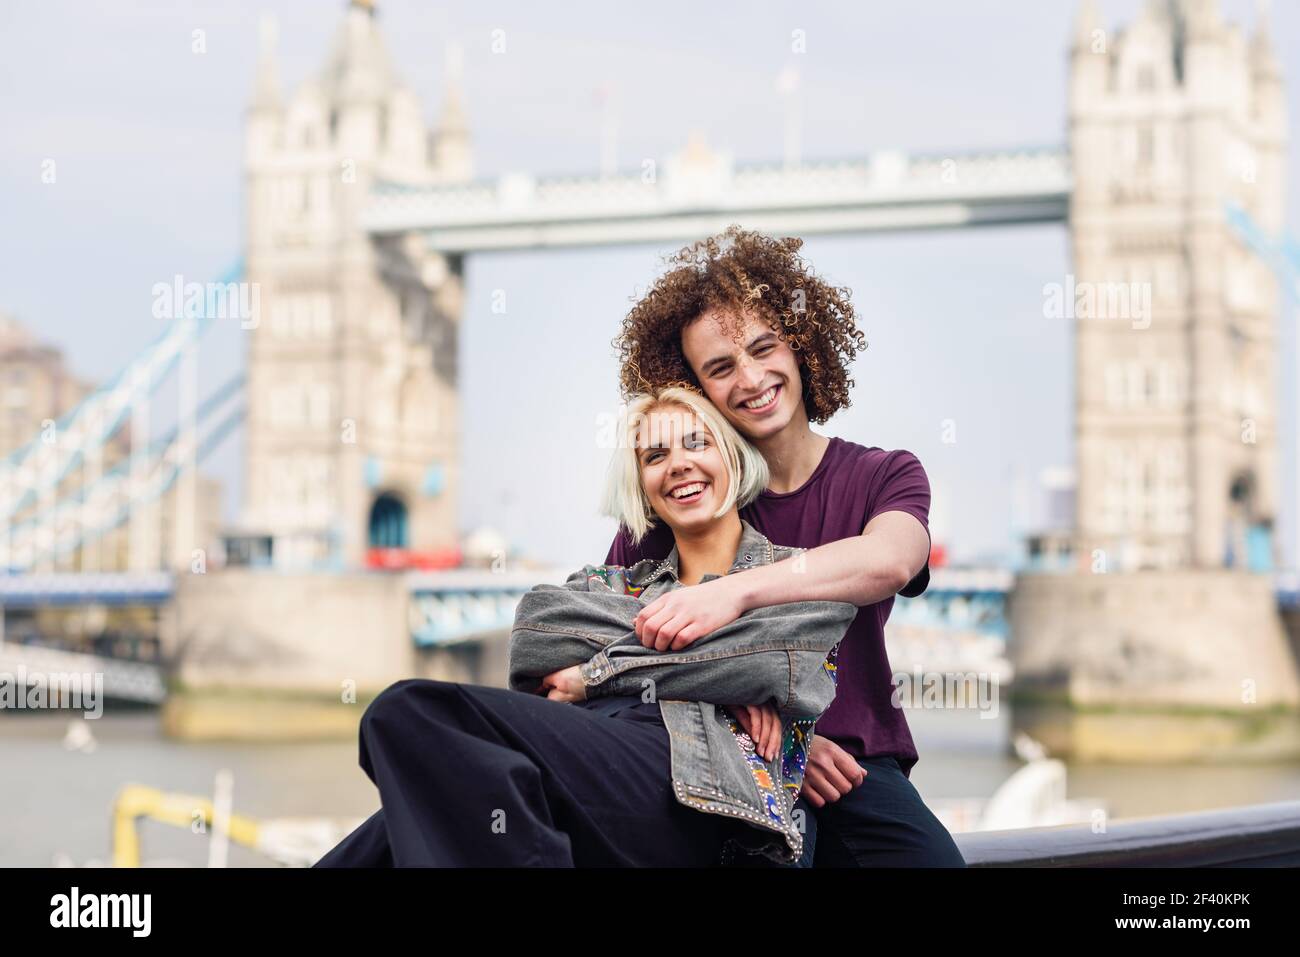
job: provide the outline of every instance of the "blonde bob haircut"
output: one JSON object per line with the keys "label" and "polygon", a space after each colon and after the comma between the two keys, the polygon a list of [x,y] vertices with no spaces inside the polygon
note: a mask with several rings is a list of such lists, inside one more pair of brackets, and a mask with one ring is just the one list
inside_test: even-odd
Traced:
{"label": "blonde bob haircut", "polygon": [[694,413],[708,428],[721,454],[728,477],[728,492],[713,518],[720,518],[732,508],[748,505],[766,486],[769,479],[769,469],[761,453],[745,439],[704,395],[692,388],[671,385],[654,391],[639,393],[631,397],[620,416],[601,513],[617,520],[629,531],[634,542],[639,542],[656,522],[657,515],[653,512],[643,487],[637,449],[638,432],[653,410],[675,407]]}

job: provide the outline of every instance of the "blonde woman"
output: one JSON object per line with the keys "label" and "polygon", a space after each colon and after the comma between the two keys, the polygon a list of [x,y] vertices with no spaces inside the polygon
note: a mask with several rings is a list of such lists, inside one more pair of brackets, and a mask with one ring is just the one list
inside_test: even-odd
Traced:
{"label": "blonde woman", "polygon": [[639,536],[661,523],[672,531],[676,545],[666,559],[631,566],[587,565],[560,586],[538,585],[521,599],[511,637],[508,690],[424,680],[401,681],[374,700],[361,721],[361,765],[379,788],[383,808],[323,859],[317,866],[431,865],[436,866],[697,866],[764,860],[793,863],[802,851],[802,822],[794,810],[813,722],[834,695],[833,652],[857,610],[848,603],[813,601],[768,606],[694,640],[687,651],[642,646],[634,626],[639,611],[661,594],[794,556],[796,550],[775,546],[739,517],[738,508],[764,488],[768,473],[761,457],[698,391],[672,386],[629,402],[611,468],[603,510]]}

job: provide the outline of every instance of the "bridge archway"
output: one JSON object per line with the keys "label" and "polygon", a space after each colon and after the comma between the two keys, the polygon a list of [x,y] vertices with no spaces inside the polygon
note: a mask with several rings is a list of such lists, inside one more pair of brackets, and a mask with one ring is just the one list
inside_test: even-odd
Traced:
{"label": "bridge archway", "polygon": [[391,492],[383,492],[376,497],[370,509],[368,525],[368,543],[371,548],[407,548],[409,544],[409,524],[407,507],[400,497]]}
{"label": "bridge archway", "polygon": [[1233,476],[1229,486],[1224,548],[1224,563],[1225,567],[1246,568],[1252,571],[1272,571],[1272,523],[1260,512],[1258,478],[1252,470],[1241,470]]}

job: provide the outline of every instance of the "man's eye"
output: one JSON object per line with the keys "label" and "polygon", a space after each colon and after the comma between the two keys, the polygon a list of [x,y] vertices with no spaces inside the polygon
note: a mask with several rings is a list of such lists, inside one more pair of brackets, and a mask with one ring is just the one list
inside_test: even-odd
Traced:
{"label": "man's eye", "polygon": [[716,378],[729,372],[731,368],[729,364],[728,365],[720,366],[714,368],[710,375],[711,378]]}

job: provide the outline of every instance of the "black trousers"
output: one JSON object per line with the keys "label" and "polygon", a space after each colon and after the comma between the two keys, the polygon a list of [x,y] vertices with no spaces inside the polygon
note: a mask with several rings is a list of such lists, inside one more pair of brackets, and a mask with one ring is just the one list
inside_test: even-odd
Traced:
{"label": "black trousers", "polygon": [[[671,793],[669,740],[656,705],[640,703],[639,698],[597,699],[581,708],[515,692],[446,682],[411,680],[392,685],[369,706],[361,722],[360,764],[379,790],[383,806],[317,863],[317,867],[707,865],[718,863],[722,842],[748,824],[682,807]],[[964,861],[950,835],[924,803],[893,757],[859,759],[868,775],[862,784],[836,802],[816,810],[800,798],[805,832],[803,867],[964,867]],[[760,858],[740,858],[765,867]]]}
{"label": "black trousers", "polygon": [[837,801],[814,810],[802,797],[795,806],[805,812],[805,853],[797,867],[966,867],[965,861],[951,835],[925,804],[917,790],[903,773],[896,758],[886,756],[858,759],[858,764],[868,772],[862,783]]}
{"label": "black trousers", "polygon": [[382,808],[321,859],[316,867],[441,866],[709,866],[719,863],[723,843],[743,822],[686,808],[672,795],[669,738],[656,704],[644,704],[637,698],[591,702],[592,709],[507,690],[429,680],[406,680],[393,685],[371,703],[360,722],[360,764],[380,792]]}

